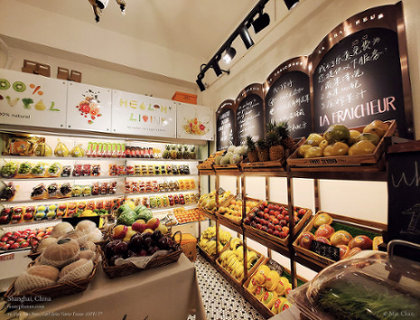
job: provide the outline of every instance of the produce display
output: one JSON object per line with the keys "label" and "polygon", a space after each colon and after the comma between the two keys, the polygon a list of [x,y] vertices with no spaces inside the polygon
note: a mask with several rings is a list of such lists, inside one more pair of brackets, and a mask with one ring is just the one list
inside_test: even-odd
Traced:
{"label": "produce display", "polygon": [[[244,223],[256,229],[260,230],[277,237],[282,239],[286,238],[289,234],[289,223],[290,215],[287,207],[279,204],[275,204],[264,201],[260,205],[247,215],[248,216],[244,219]],[[308,209],[301,208],[299,209],[295,208],[293,216],[296,225],[300,220],[307,212]]]}
{"label": "produce display", "polygon": [[146,164],[140,165],[123,165],[111,164],[109,167],[109,176],[119,176],[123,175],[134,176],[147,176],[160,175],[164,176],[179,175],[190,175],[190,168],[188,164],[178,165],[175,164],[171,165],[170,164],[162,165],[158,164],[154,165],[151,164],[147,165]]}
{"label": "produce display", "polygon": [[266,138],[261,138],[255,142],[251,136],[247,136],[246,140],[247,148],[247,157],[249,162],[255,162],[278,161],[282,161],[294,150],[295,144],[294,140],[291,137],[287,122],[276,123],[276,122],[267,123],[266,134]]}
{"label": "produce display", "polygon": [[2,235],[0,241],[1,239],[0,246],[0,250],[14,250],[22,248],[26,248],[33,247],[37,246],[40,241],[49,237],[54,227],[47,227],[49,228],[31,230],[30,228],[21,231],[7,232]]}
{"label": "produce display", "polygon": [[16,193],[16,189],[13,183],[11,182],[7,184],[5,184],[2,182],[0,182],[0,201],[12,201]]}
{"label": "produce display", "polygon": [[379,120],[375,120],[360,130],[349,130],[346,126],[338,124],[332,125],[322,134],[312,133],[308,136],[304,144],[299,147],[297,153],[299,157],[304,158],[324,157],[328,156],[363,155],[372,154],[382,138],[386,133],[389,127],[388,123]]}
{"label": "produce display", "polygon": [[[220,254],[219,261],[222,267],[229,273],[238,281],[242,280],[244,276],[244,250],[242,242],[239,238],[235,238],[230,241],[229,248]],[[247,250],[247,270],[250,271],[258,262],[261,257],[256,251],[251,250]]]}
{"label": "produce display", "polygon": [[170,207],[180,205],[187,205],[197,203],[199,197],[198,193],[186,193],[182,194],[170,194],[159,196],[147,196],[131,198],[129,199],[137,205],[142,205],[146,207],[154,209]]}
{"label": "produce display", "polygon": [[223,166],[230,165],[238,164],[242,161],[244,156],[246,155],[248,150],[246,146],[231,146],[222,154],[220,154],[215,157],[214,164]]}
{"label": "produce display", "polygon": [[162,181],[158,182],[157,180],[149,181],[126,181],[125,188],[125,193],[146,193],[150,192],[151,193],[175,191],[186,190],[192,190],[196,188],[195,179],[181,179],[177,180]]}
{"label": "produce display", "polygon": [[184,208],[177,208],[173,210],[173,213],[175,217],[179,224],[187,223],[192,222],[205,220],[205,217],[201,214],[200,210],[196,208],[187,210]]}
{"label": "produce display", "polygon": [[[3,153],[7,155],[22,156],[31,156],[35,155],[39,146],[45,145],[45,138],[41,137],[34,136],[18,135],[9,134],[5,140],[5,147]],[[51,155],[51,148],[49,148],[49,152]]]}
{"label": "produce display", "polygon": [[0,213],[0,224],[20,223],[43,220],[47,219],[48,220],[63,218],[103,215],[111,213],[114,209],[118,208],[122,201],[122,199],[113,199],[111,200],[97,200],[63,203],[46,205],[30,206],[20,206],[5,208],[2,209]]}
{"label": "produce display", "polygon": [[350,227],[338,222],[335,222],[331,216],[326,213],[320,213],[315,216],[312,230],[304,232],[298,237],[298,245],[304,249],[311,250],[312,241],[318,241],[333,246],[338,247],[340,251],[340,260],[353,256],[363,250],[378,250],[378,246],[383,242],[382,236],[378,236],[355,227]]}
{"label": "produce display", "polygon": [[[222,206],[218,209],[217,213],[222,215],[231,220],[237,223],[241,222],[242,216],[242,206],[243,204],[241,199],[237,199],[233,198],[226,206]],[[252,209],[258,205],[260,201],[248,200],[246,202],[246,214],[248,214]]]}
{"label": "produce display", "polygon": [[[215,255],[216,253],[216,227],[212,226],[213,227],[209,227],[201,233],[200,239],[198,244],[200,248],[204,251],[209,255]],[[224,247],[231,239],[231,235],[228,231],[220,230],[219,228],[219,235],[218,252],[220,253]]]}
{"label": "produce display", "polygon": [[74,229],[71,224],[64,222],[58,224],[52,229],[50,237],[41,241],[36,248],[40,255],[35,264],[31,266],[22,274],[17,278],[14,284],[14,291],[18,294],[24,294],[38,288],[43,288],[69,281],[75,281],[88,278],[92,273],[96,259],[96,246],[94,242],[102,240],[102,233],[96,226],[94,222],[87,220],[81,220]]}
{"label": "produce display", "polygon": [[196,159],[197,157],[196,147],[194,146],[188,147],[190,146],[184,145],[166,145],[165,149],[162,153],[162,158],[165,159]]}
{"label": "produce display", "polygon": [[292,286],[287,278],[277,271],[264,264],[265,265],[260,265],[256,271],[250,279],[247,289],[253,295],[268,309],[273,313],[277,314],[289,308],[291,305],[286,297],[292,289]]}
{"label": "produce display", "polygon": [[216,157],[221,156],[226,152],[223,150],[220,151],[217,151],[217,152],[211,155],[205,160],[197,166],[199,170],[202,169],[212,169],[215,162]]}
{"label": "produce display", "polygon": [[[201,195],[201,196],[198,202],[199,207],[205,210],[214,214],[215,213],[217,209],[216,204],[216,191],[211,191],[210,193]],[[232,197],[232,195],[230,191],[219,190],[219,205],[221,205],[231,197]]]}

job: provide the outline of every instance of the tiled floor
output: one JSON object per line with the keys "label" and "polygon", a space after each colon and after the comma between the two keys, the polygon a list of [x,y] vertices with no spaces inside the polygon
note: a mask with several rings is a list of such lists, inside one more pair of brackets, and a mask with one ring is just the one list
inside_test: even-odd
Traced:
{"label": "tiled floor", "polygon": [[238,293],[202,256],[198,254],[196,262],[195,262],[202,299],[205,307],[207,319],[212,320],[263,320],[264,318]]}

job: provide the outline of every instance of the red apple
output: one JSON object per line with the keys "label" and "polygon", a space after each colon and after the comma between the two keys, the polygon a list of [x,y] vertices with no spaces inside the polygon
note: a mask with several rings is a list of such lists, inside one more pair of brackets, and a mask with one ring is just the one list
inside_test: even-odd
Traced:
{"label": "red apple", "polygon": [[352,237],[347,231],[343,230],[339,230],[332,235],[330,239],[331,240],[331,244],[335,246],[341,245],[345,245],[347,246],[352,239]]}
{"label": "red apple", "polygon": [[337,246],[340,250],[340,260],[344,258],[348,253],[350,249],[349,248],[347,245],[337,245]]}
{"label": "red apple", "polygon": [[147,225],[145,221],[141,219],[136,221],[135,221],[132,226],[132,229],[140,233],[142,233],[146,228],[147,230]]}
{"label": "red apple", "polygon": [[13,234],[10,232],[8,232],[4,234],[4,236],[9,237]]}
{"label": "red apple", "polygon": [[363,250],[367,250],[372,249],[372,240],[368,237],[364,235],[358,235],[350,241],[349,246],[350,249],[356,248],[357,247]]}
{"label": "red apple", "polygon": [[13,250],[14,249],[18,249],[20,245],[18,244],[20,243],[13,243],[12,245],[11,243],[10,249]]}
{"label": "red apple", "polygon": [[128,230],[128,227],[124,225],[118,225],[114,227],[112,231],[112,239],[123,239],[125,236]]}
{"label": "red apple", "polygon": [[10,248],[10,244],[7,244],[7,243],[3,245],[3,249],[6,250],[8,250]]}
{"label": "red apple", "polygon": [[147,228],[154,230],[159,226],[160,222],[158,218],[153,218],[149,220],[146,225],[147,225]]}
{"label": "red apple", "polygon": [[29,247],[29,242],[25,241],[26,242],[22,242],[20,245],[20,248],[24,248]]}
{"label": "red apple", "polygon": [[13,240],[9,240],[8,239],[7,244],[11,245],[15,243],[15,241]]}
{"label": "red apple", "polygon": [[328,224],[323,224],[317,229],[315,233],[315,237],[324,237],[328,239],[329,238],[333,235],[335,229]]}
{"label": "red apple", "polygon": [[315,238],[313,234],[309,232],[306,232],[302,233],[299,239],[299,245],[304,248],[309,250],[312,242]]}
{"label": "red apple", "polygon": [[1,238],[1,242],[6,242],[10,239],[6,236],[4,236]]}
{"label": "red apple", "polygon": [[319,237],[315,237],[315,239],[313,240],[320,242],[330,245],[331,245],[330,241],[326,238],[321,236]]}

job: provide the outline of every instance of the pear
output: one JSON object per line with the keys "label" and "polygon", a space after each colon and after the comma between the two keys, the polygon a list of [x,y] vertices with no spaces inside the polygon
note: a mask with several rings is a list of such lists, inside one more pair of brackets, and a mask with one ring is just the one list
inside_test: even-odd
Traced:
{"label": "pear", "polygon": [[55,156],[60,157],[67,157],[69,154],[68,148],[66,147],[64,143],[62,143],[58,138],[58,143],[54,151]]}
{"label": "pear", "polygon": [[85,153],[84,150],[80,144],[78,145],[77,145],[72,149],[71,153],[72,157],[84,157]]}
{"label": "pear", "polygon": [[35,155],[38,156],[43,156],[48,157],[52,156],[52,151],[51,147],[47,144],[43,142],[42,142],[38,144],[35,149]]}

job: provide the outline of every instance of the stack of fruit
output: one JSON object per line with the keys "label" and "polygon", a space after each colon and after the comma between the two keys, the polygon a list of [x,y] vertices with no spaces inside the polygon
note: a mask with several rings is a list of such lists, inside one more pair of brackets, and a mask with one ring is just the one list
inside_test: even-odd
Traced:
{"label": "stack of fruit", "polygon": [[[221,206],[218,210],[217,212],[222,215],[236,223],[240,222],[242,218],[242,200],[240,199],[232,199],[225,207]],[[247,214],[255,207],[259,204],[259,201],[250,200],[246,200],[246,214]]]}
{"label": "stack of fruit", "polygon": [[372,239],[365,235],[358,235],[354,237],[350,234],[351,228],[347,230],[340,230],[336,231],[332,225],[342,228],[346,228],[346,226],[333,222],[333,218],[326,213],[318,213],[315,218],[312,231],[315,230],[314,233],[310,232],[304,232],[299,236],[298,243],[300,247],[310,250],[312,241],[315,241],[338,247],[340,250],[340,260],[346,258],[353,256],[363,250],[378,250],[378,246],[383,242],[382,236],[377,236]]}
{"label": "stack of fruit", "polygon": [[[203,194],[200,198],[198,203],[199,207],[210,213],[214,214],[217,210],[216,205],[216,191],[213,191],[207,194]],[[221,205],[225,203],[232,195],[230,191],[227,191],[219,190],[219,205]]]}
{"label": "stack of fruit", "polygon": [[[290,216],[287,207],[283,205],[270,203],[264,201],[255,209],[244,219],[244,223],[256,229],[263,231],[280,238],[283,239],[287,237],[289,233],[289,227],[288,227]],[[307,213],[308,209],[299,208],[294,210],[294,219],[296,225],[303,216]]]}
{"label": "stack of fruit", "polygon": [[234,165],[239,163],[243,160],[243,156],[245,156],[246,155],[248,150],[246,146],[230,146],[227,150],[223,155],[216,155],[214,164],[218,166],[218,165],[225,166],[230,165]]}
{"label": "stack of fruit", "polygon": [[201,214],[200,210],[196,208],[187,210],[184,208],[177,208],[173,210],[174,215],[179,224],[187,223],[192,222],[198,221],[205,220],[205,217]]}
{"label": "stack of fruit", "polygon": [[220,150],[222,151],[217,151],[217,152],[211,155],[205,160],[197,166],[199,170],[204,169],[212,169],[212,167],[215,162],[215,158],[221,156],[225,153],[225,150]]}
{"label": "stack of fruit", "polygon": [[[209,255],[215,255],[216,253],[216,229],[213,225],[213,227],[209,227],[204,231],[202,232],[199,243],[199,247]],[[218,252],[220,253],[225,245],[231,240],[231,234],[227,231],[226,231],[219,229],[219,235]]]}
{"label": "stack of fruit", "polygon": [[195,159],[197,158],[197,154],[195,146],[190,147],[186,145],[166,145],[165,149],[162,153],[162,158],[167,159]]}
{"label": "stack of fruit", "polygon": [[49,237],[54,227],[49,227],[45,229],[35,229],[37,230],[26,229],[21,231],[7,232],[2,235],[0,245],[0,250],[15,250],[21,248],[27,248],[30,246],[35,247],[38,243],[44,239]]}
{"label": "stack of fruit", "polygon": [[361,155],[372,154],[382,138],[386,133],[389,127],[388,124],[379,120],[375,120],[363,128],[362,132],[355,130],[349,130],[346,126],[337,124],[329,127],[323,135],[312,133],[309,135],[305,143],[298,149],[297,153],[299,157],[308,158],[328,156]]}
{"label": "stack of fruit", "polygon": [[247,289],[252,294],[266,307],[273,313],[277,314],[290,307],[290,304],[286,298],[286,295],[292,290],[292,286],[286,277],[281,277],[279,273],[275,270],[271,270],[267,265],[260,265],[250,280]]}
{"label": "stack of fruit", "polygon": [[[239,238],[235,238],[231,240],[229,245],[229,249],[221,253],[219,258],[219,262],[224,269],[234,277],[237,281],[241,281],[244,276],[244,250],[242,242]],[[256,252],[252,250],[247,250],[247,271],[251,270],[258,262],[261,256]]]}

